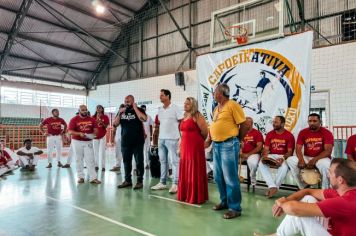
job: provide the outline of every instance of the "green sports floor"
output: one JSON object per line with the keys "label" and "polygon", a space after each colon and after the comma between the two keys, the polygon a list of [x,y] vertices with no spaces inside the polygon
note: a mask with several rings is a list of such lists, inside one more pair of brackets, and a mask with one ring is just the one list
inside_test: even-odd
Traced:
{"label": "green sports floor", "polygon": [[[264,233],[273,233],[282,219],[276,219],[271,216],[271,210],[274,200],[264,198],[264,187],[257,188],[255,193],[247,192],[246,185],[242,184],[243,208],[242,217],[226,221],[222,217],[223,212],[216,212],[210,209],[219,199],[218,191],[214,183],[209,183],[209,202],[200,206],[180,203],[175,200],[175,195],[171,195],[166,191],[152,191],[148,188],[157,183],[159,179],[151,179],[146,172],[145,185],[144,190],[120,189],[116,187],[122,180],[122,175],[109,171],[103,172],[99,171],[99,178],[104,182],[100,185],[89,184],[86,178],[86,183],[78,185],[76,181],[76,175],[75,164],[69,169],[54,168],[50,169],[45,168],[47,161],[41,160],[37,169],[34,173],[17,170],[12,174],[0,178],[0,235],[33,236],[63,235],[67,236],[76,235],[157,235],[164,236],[213,235],[236,236],[253,235],[253,232]],[[108,151],[107,169],[114,163],[112,151]],[[288,195],[290,191],[281,191],[279,195]]]}

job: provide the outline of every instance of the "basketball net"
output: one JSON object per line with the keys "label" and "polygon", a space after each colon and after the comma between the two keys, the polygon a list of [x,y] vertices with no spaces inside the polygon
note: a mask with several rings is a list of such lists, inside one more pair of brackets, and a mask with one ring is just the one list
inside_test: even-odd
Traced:
{"label": "basketball net", "polygon": [[244,44],[248,42],[248,33],[247,28],[246,28],[242,26],[238,25],[236,26],[230,26],[225,28],[225,32],[224,32],[228,39],[229,40],[235,40],[238,45]]}

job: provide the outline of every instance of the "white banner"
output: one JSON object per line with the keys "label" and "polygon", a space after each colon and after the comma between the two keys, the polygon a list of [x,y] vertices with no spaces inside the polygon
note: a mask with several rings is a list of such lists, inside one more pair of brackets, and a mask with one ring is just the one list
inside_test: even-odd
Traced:
{"label": "white banner", "polygon": [[213,99],[213,91],[216,85],[223,83],[229,84],[230,89],[230,98],[238,102],[244,109],[246,115],[252,117],[255,125],[261,132],[265,134],[272,129],[272,120],[274,116],[279,115],[285,116],[286,120],[285,128],[296,135],[300,130],[306,126],[309,112],[311,55],[312,50],[313,32],[307,32],[283,38],[228,50],[199,56],[197,60],[197,74],[199,82],[199,88],[200,92],[199,97],[200,110],[208,121],[210,123],[212,119],[212,112],[217,104]]}

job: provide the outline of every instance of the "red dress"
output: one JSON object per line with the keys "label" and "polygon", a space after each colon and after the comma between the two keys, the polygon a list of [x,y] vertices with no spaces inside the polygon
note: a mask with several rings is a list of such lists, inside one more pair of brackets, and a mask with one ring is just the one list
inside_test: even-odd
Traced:
{"label": "red dress", "polygon": [[191,118],[182,121],[180,125],[180,129],[182,133],[180,155],[178,188],[177,199],[181,201],[187,202],[193,204],[199,204],[203,203],[208,200],[208,183],[206,169],[206,163],[204,145],[204,140],[201,134],[198,126],[194,120]]}

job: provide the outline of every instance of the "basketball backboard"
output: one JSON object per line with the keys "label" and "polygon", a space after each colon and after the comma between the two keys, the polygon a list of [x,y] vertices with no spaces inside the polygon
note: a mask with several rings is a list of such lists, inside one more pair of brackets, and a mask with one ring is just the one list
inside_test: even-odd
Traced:
{"label": "basketball backboard", "polygon": [[[284,8],[284,0],[249,0],[236,5],[235,5],[212,12],[210,39],[210,47],[211,51],[218,51],[234,47],[263,41],[284,36],[283,32],[284,24],[283,20]],[[244,37],[248,40],[242,40],[241,37]]]}

